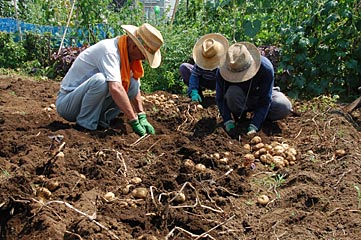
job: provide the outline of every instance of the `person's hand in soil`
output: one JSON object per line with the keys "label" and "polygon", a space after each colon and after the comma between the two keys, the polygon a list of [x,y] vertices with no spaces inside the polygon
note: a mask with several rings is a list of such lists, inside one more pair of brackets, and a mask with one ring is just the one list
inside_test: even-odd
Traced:
{"label": "person's hand in soil", "polygon": [[147,133],[145,128],[141,125],[139,120],[137,119],[130,121],[130,124],[134,132],[141,136],[143,136]]}
{"label": "person's hand in soil", "polygon": [[199,91],[195,89],[191,91],[190,96],[192,100],[192,101],[201,103],[202,101],[202,99],[198,92]]}
{"label": "person's hand in soil", "polygon": [[146,133],[153,134],[155,134],[155,132],[154,128],[148,121],[146,117],[146,114],[144,113],[139,113],[138,116],[139,122],[142,127],[146,130]]}

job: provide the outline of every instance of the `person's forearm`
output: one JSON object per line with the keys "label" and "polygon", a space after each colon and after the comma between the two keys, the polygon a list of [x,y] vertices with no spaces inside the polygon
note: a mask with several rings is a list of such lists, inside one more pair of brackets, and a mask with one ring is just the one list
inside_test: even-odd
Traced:
{"label": "person's forearm", "polygon": [[[110,93],[114,101],[119,108],[125,115],[130,121],[138,118],[137,117],[137,116],[133,109],[133,107],[131,103],[125,90],[121,84],[117,85],[116,84],[117,83],[112,83],[110,84],[109,89]],[[114,84],[113,86],[110,85]]]}
{"label": "person's forearm", "polygon": [[141,97],[141,93],[139,91],[136,96],[131,102],[136,113],[140,113],[145,111],[144,110]]}

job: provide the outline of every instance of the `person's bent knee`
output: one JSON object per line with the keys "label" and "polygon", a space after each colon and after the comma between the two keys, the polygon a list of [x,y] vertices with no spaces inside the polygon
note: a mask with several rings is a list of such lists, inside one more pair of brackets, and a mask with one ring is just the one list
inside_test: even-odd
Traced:
{"label": "person's bent knee", "polygon": [[89,83],[91,84],[92,88],[94,88],[102,92],[103,91],[108,91],[108,84],[105,75],[102,73],[96,73],[90,78],[89,79]]}
{"label": "person's bent knee", "polygon": [[288,98],[282,93],[279,93],[277,97],[273,98],[273,99],[269,113],[268,118],[269,120],[273,121],[283,119],[287,117],[291,111],[292,109],[292,105]]}
{"label": "person's bent knee", "polygon": [[238,116],[242,114],[246,109],[246,97],[243,90],[238,86],[234,85],[231,85],[227,90],[227,91],[224,97],[225,97],[226,102],[229,109],[232,113]]}

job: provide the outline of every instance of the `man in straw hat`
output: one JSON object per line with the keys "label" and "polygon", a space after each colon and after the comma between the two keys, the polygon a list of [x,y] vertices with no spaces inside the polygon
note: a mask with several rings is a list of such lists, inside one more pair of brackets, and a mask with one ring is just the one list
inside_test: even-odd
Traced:
{"label": "man in straw hat", "polygon": [[149,123],[146,117],[141,99],[140,86],[140,79],[144,74],[142,60],[146,59],[152,68],[156,68],[160,65],[161,59],[161,54],[160,49],[163,43],[163,38],[160,32],[148,23],[145,23],[138,27],[131,25],[121,25],[127,34],[115,38],[103,40],[81,52],[61,82],[59,91],[56,102],[57,112],[65,119],[72,122],[76,122],[76,128],[83,130],[94,130],[98,128],[108,128],[111,121],[122,111],[129,121],[132,128],[138,135],[142,136],[148,133],[153,134],[155,133],[153,126]]}
{"label": "man in straw hat", "polygon": [[235,128],[235,120],[238,120],[245,112],[253,112],[253,116],[247,130],[247,134],[250,135],[257,132],[266,118],[273,121],[285,118],[290,112],[292,107],[291,103],[285,95],[281,93],[278,87],[274,87],[274,69],[272,64],[266,57],[262,56],[256,46],[248,42],[239,42],[230,46],[222,62],[217,73],[216,100],[218,107],[223,119],[226,131],[229,132]]}
{"label": "man in straw hat", "polygon": [[220,61],[223,57],[229,45],[227,39],[223,35],[215,33],[211,33],[203,36],[197,41],[193,48],[193,58],[196,64],[184,63],[180,65],[179,71],[182,78],[184,82],[188,87],[187,94],[193,101],[198,102],[202,102],[202,87],[208,89],[215,90],[216,86],[216,80],[215,78],[217,69],[219,65]]}

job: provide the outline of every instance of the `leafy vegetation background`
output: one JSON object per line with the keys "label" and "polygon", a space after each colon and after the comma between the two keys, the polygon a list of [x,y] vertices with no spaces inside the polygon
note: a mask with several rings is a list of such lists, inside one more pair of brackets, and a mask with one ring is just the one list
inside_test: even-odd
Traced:
{"label": "leafy vegetation background", "polygon": [[[162,90],[177,93],[184,92],[184,87],[179,79],[178,67],[183,62],[191,62],[191,50],[196,40],[205,33],[218,32],[226,36],[231,43],[239,41],[250,41],[259,46],[275,46],[279,51],[276,73],[276,84],[292,98],[305,99],[321,95],[339,96],[342,101],[350,101],[360,94],[357,89],[361,84],[361,16],[361,1],[349,0],[327,0],[307,1],[285,0],[258,0],[252,1],[230,0],[211,1],[181,0],[176,7],[176,14],[171,18],[154,15],[147,19],[143,11],[144,7],[139,1],[109,0],[83,0],[76,2],[66,39],[75,39],[82,46],[68,45],[58,54],[59,45],[62,36],[29,32],[22,32],[22,41],[18,41],[20,33],[0,32],[0,65],[5,68],[20,69],[32,74],[44,75],[56,79],[61,79],[79,52],[105,37],[112,37],[123,34],[120,24],[141,25],[144,21],[153,24],[162,32],[165,42],[162,51],[162,65],[157,69],[152,69],[145,63],[146,75],[143,80],[142,89],[147,92]],[[58,26],[66,26],[73,1],[55,0],[32,0],[26,1],[0,0],[0,17],[9,17],[34,24]],[[14,1],[18,5],[15,12]]]}

